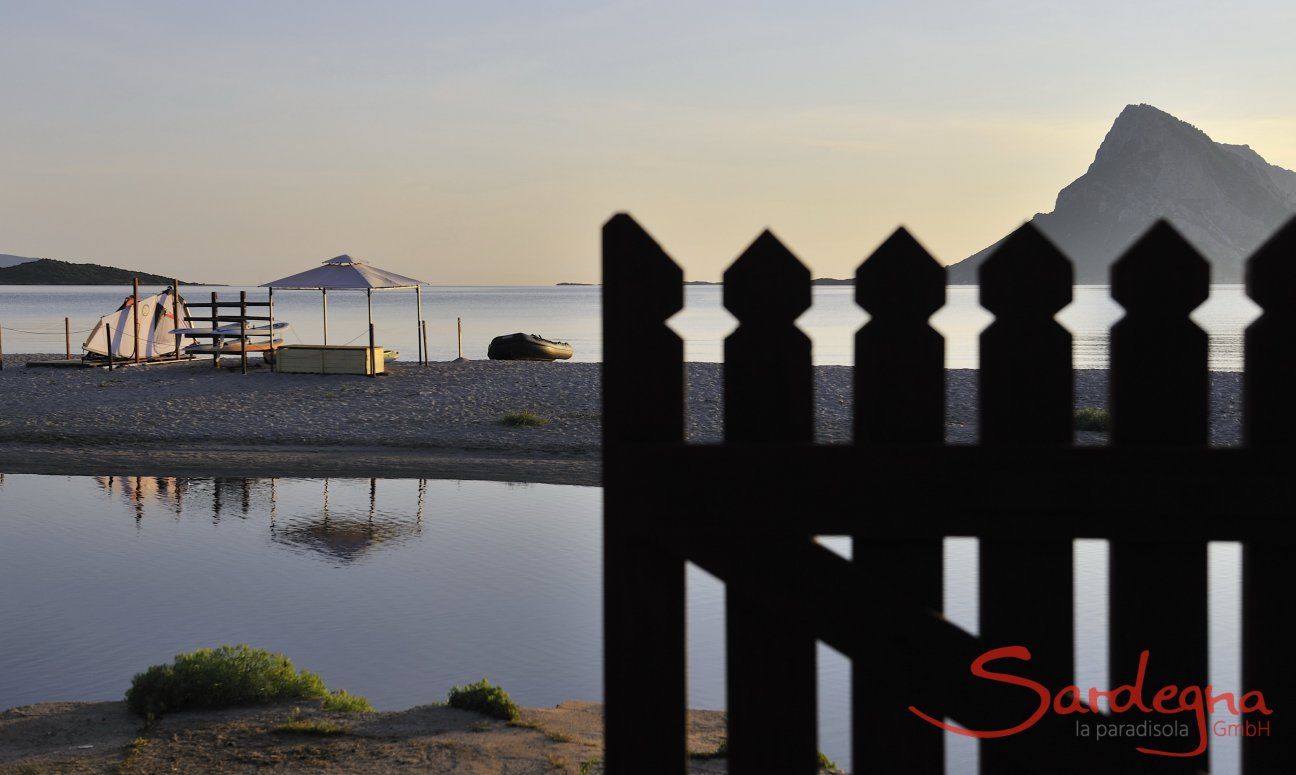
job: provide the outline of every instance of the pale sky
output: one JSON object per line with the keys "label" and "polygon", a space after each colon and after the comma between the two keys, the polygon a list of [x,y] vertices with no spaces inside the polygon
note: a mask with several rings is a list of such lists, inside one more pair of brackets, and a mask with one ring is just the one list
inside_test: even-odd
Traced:
{"label": "pale sky", "polygon": [[905,224],[943,262],[958,260],[999,238],[1036,212],[1051,210],[1056,192],[1084,171],[1115,116],[1126,103],[1149,102],[1227,142],[1248,143],[1273,163],[1296,168],[1296,2],[785,2],[274,2],[0,2],[0,252],[97,262],[215,282],[262,283],[343,252],[436,284],[511,284],[598,280],[599,227],[614,211],[630,211],[696,279],[713,280],[763,228],[771,227],[819,276],[844,276],[898,225]]}

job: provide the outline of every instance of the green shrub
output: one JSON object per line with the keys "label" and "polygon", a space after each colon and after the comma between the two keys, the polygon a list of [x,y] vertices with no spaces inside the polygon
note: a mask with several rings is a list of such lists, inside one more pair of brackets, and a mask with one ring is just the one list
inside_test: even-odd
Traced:
{"label": "green shrub", "polygon": [[519,411],[506,414],[499,421],[500,424],[508,427],[537,427],[545,425],[549,423],[548,419],[532,412],[528,411]]}
{"label": "green shrub", "polygon": [[281,734],[292,734],[316,736],[336,736],[348,734],[351,730],[348,726],[336,722],[324,720],[308,720],[300,719],[289,721],[278,725],[271,731]]}
{"label": "green shrub", "polygon": [[287,657],[241,644],[178,654],[172,664],[155,665],[135,676],[126,695],[127,706],[137,714],[156,717],[168,712],[191,709],[236,707],[290,700],[328,697],[328,691],[319,676],[304,670],[298,671]]}
{"label": "green shrub", "polygon": [[488,680],[484,678],[480,681],[469,685],[452,687],[448,696],[448,706],[455,708],[475,712],[495,718],[510,721],[518,719],[520,714],[518,707],[503,688],[491,684]]}
{"label": "green shrub", "polygon": [[1075,430],[1085,431],[1106,432],[1110,430],[1111,423],[1110,416],[1107,410],[1099,407],[1082,407],[1075,410],[1074,415]]}
{"label": "green shrub", "polygon": [[374,708],[366,698],[350,694],[344,690],[340,690],[331,693],[323,698],[321,706],[323,710],[327,711],[351,713],[363,713],[374,712]]}

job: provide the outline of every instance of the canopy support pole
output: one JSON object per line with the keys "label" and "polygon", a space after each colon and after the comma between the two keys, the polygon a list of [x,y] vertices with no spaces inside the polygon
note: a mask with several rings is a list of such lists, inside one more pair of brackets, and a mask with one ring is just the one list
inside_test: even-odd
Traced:
{"label": "canopy support pole", "polygon": [[416,333],[416,337],[418,352],[418,361],[421,366],[427,366],[427,354],[424,350],[421,336],[422,324],[421,286],[415,286],[416,292],[416,312],[417,318]]}
{"label": "canopy support pole", "polygon": [[327,332],[328,326],[328,313],[327,288],[321,288],[322,296],[323,326],[323,343],[326,347],[328,344],[328,336]]}
{"label": "canopy support pole", "polygon": [[366,292],[368,319],[369,351],[367,357],[370,365],[369,372],[369,376],[373,377],[377,377],[377,367],[378,363],[375,352],[375,332],[372,315],[372,288],[367,288]]}

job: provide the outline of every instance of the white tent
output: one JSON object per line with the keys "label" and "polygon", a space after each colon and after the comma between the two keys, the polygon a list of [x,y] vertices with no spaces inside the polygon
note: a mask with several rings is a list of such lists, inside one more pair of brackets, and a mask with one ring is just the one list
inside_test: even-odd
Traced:
{"label": "white tent", "polygon": [[[159,293],[139,298],[138,327],[139,332],[138,355],[142,360],[176,353],[177,337],[167,332],[184,326],[188,315],[184,300],[173,295],[173,289],[167,289]],[[82,346],[86,352],[106,357],[111,351],[113,358],[133,358],[136,354],[136,318],[133,308],[133,298],[128,296],[116,311],[101,318],[93,328]],[[194,341],[180,336],[179,343],[181,350]],[[179,322],[175,319],[178,301]],[[109,342],[109,328],[111,332],[111,342]]]}
{"label": "white tent", "polygon": [[364,290],[367,296],[368,310],[368,321],[371,331],[373,326],[372,293],[376,290],[414,289],[416,293],[417,339],[419,346],[419,363],[425,363],[427,355],[423,346],[423,322],[421,308],[421,287],[428,283],[374,267],[344,254],[322,262],[321,266],[267,283],[260,286],[268,288],[272,297],[274,290],[319,290],[322,296],[324,344],[328,345],[328,290]]}

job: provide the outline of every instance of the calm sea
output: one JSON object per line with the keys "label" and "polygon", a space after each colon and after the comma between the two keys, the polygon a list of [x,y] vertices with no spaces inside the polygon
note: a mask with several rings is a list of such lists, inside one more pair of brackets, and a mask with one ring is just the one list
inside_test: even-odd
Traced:
{"label": "calm sea", "polygon": [[[284,652],[334,686],[366,695],[383,710],[439,701],[451,685],[489,676],[527,706],[601,697],[601,492],[600,488],[430,480],[206,479],[0,475],[0,708],[43,701],[119,699],[136,671],[197,647],[244,642]],[[724,708],[724,597],[721,582],[691,566],[688,575],[689,703],[698,708]],[[1075,542],[1076,661],[1079,686],[1107,688],[1107,542],[1090,540]],[[1240,548],[1230,543],[1210,545],[1210,681],[1215,687],[1238,689]],[[849,767],[849,664],[839,653],[819,647],[820,744],[830,757]],[[944,608],[952,622],[975,633],[978,623],[977,584],[978,546],[974,538],[946,539]],[[949,736],[949,773],[975,774],[975,740]],[[1238,773],[1236,737],[1211,740],[1212,772]],[[848,555],[846,539],[826,536],[821,542]]]}
{"label": "calm sea", "polygon": [[[457,357],[456,320],[463,320],[463,355],[483,359],[491,337],[521,331],[572,343],[576,360],[601,360],[599,287],[561,286],[428,287],[423,293],[423,314],[428,323],[431,358],[444,361]],[[101,316],[117,308],[129,291],[126,287],[82,286],[0,286],[0,317],[6,353],[64,351],[63,317],[70,317],[74,352],[78,352],[86,331]],[[816,364],[851,364],[854,333],[868,318],[854,303],[851,287],[815,286],[812,308],[799,321],[813,342]],[[1211,368],[1218,370],[1240,370],[1242,332],[1259,311],[1238,285],[1217,285],[1209,301],[1194,313],[1194,319],[1211,335]],[[1074,334],[1076,367],[1101,369],[1107,365],[1107,330],[1123,313],[1104,286],[1080,286],[1075,289],[1075,301],[1058,316]],[[723,307],[719,286],[688,286],[685,309],[671,323],[685,340],[687,360],[720,362],[723,340],[736,323]],[[931,321],[947,340],[947,366],[971,369],[977,365],[977,335],[993,318],[978,305],[975,287],[950,287],[947,304]],[[413,359],[417,353],[415,296],[410,290],[375,293],[374,310],[378,344],[400,351],[402,359]],[[322,343],[321,298],[317,292],[283,291],[276,293],[276,316],[292,324],[283,335],[287,343]],[[367,341],[365,294],[335,291],[329,295],[329,344]],[[183,288],[187,300],[206,301],[214,290],[225,300],[246,289],[251,300],[265,300],[265,289],[194,287]]]}

